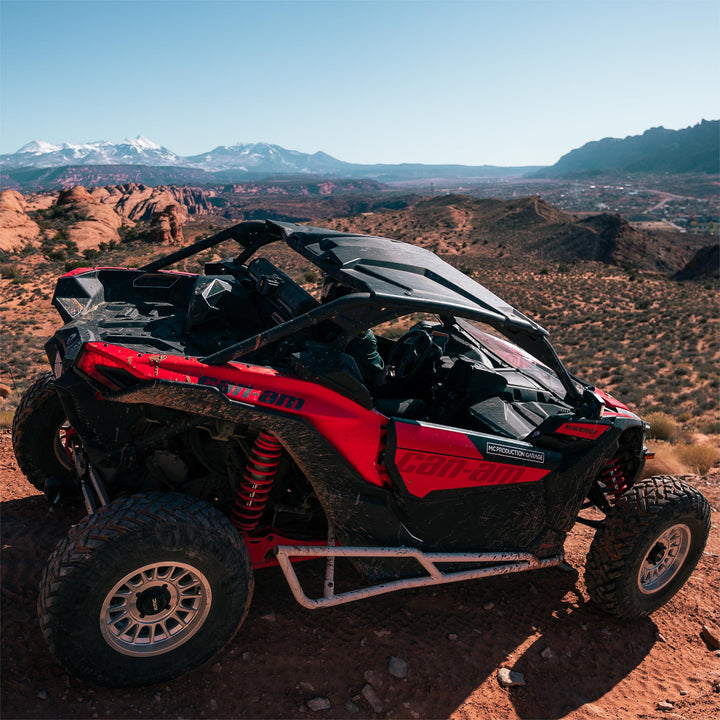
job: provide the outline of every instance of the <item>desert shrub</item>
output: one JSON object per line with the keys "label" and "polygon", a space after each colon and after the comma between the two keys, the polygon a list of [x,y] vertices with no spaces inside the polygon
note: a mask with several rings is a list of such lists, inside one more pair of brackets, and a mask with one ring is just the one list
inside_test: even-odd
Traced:
{"label": "desert shrub", "polygon": [[702,475],[706,473],[717,463],[720,458],[720,450],[715,446],[708,444],[686,444],[682,445],[678,445],[676,449],[677,454],[684,463],[689,466],[698,474]]}
{"label": "desert shrub", "polygon": [[303,281],[307,283],[318,283],[319,275],[317,271],[313,269],[307,269],[303,272],[302,277]]}
{"label": "desert shrub", "polygon": [[124,225],[118,229],[121,243],[131,243],[139,241],[146,242],[150,236],[150,231],[148,223],[142,223],[138,222],[132,227],[126,226]]}
{"label": "desert shrub", "polygon": [[708,434],[720,434],[720,420],[710,420],[700,425],[699,429],[701,433]]}
{"label": "desert shrub", "polygon": [[677,436],[679,431],[679,427],[676,421],[667,414],[661,411],[652,412],[645,416],[644,420],[650,424],[649,436],[655,439],[673,441]]}
{"label": "desert shrub", "polygon": [[69,260],[64,263],[64,271],[69,272],[79,267],[86,267],[87,263],[82,261],[76,260]]}
{"label": "desert shrub", "polygon": [[16,266],[10,263],[5,263],[0,266],[0,276],[2,279],[15,280],[19,280],[23,277],[20,269]]}

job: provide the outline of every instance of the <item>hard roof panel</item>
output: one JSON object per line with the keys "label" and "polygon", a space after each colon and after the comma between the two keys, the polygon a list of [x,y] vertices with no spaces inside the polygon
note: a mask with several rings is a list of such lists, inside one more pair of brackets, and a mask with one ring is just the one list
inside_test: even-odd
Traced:
{"label": "hard roof panel", "polygon": [[402,302],[411,299],[415,302],[440,303],[459,313],[490,312],[500,315],[510,324],[545,334],[542,328],[490,291],[426,249],[403,242],[382,237],[338,232],[325,229],[277,222],[273,224],[282,229],[287,243],[326,273],[360,292],[365,292]]}

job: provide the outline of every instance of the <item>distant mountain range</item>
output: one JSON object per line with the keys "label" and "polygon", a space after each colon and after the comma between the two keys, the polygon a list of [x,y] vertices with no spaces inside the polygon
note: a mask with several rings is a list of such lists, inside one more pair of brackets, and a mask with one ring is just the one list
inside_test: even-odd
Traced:
{"label": "distant mountain range", "polygon": [[386,181],[440,178],[488,178],[519,177],[540,168],[536,166],[513,167],[406,164],[384,164],[366,165],[343,162],[323,152],[308,154],[267,143],[239,144],[232,146],[219,146],[208,152],[184,158],[140,135],[117,144],[104,141],[90,143],[54,145],[43,141],[32,141],[15,153],[0,155],[0,170],[5,186],[14,187],[42,184],[48,187],[66,186],[66,176],[83,175],[96,176],[98,183],[110,182],[119,176],[127,176],[127,182],[186,182],[199,183],[238,182],[275,176],[306,175],[351,179],[359,178]]}
{"label": "distant mountain range", "polygon": [[536,176],[553,178],[587,176],[595,174],[648,172],[655,173],[720,173],[720,120],[709,121],[704,120],[697,125],[679,130],[668,130],[662,127],[651,128],[641,135],[627,137],[623,139],[609,138],[587,143],[563,156],[555,165],[537,172]]}
{"label": "distant mountain range", "polygon": [[184,157],[142,136],[116,143],[101,141],[89,143],[56,145],[43,141],[32,141],[13,154],[0,155],[0,187],[28,190],[55,189],[79,184],[90,185],[122,184],[132,182],[151,185],[168,184],[205,184],[234,183],[273,177],[304,176],[351,179],[368,179],[380,182],[419,181],[447,179],[477,180],[534,177],[562,178],[621,172],[719,172],[720,121],[702,121],[699,125],[676,131],[653,127],[642,135],[621,139],[609,138],[589,143],[567,154],[551,167],[523,166],[519,167],[407,164],[358,164],[341,161],[323,152],[309,154],[266,143],[241,144],[217,147],[206,153]]}

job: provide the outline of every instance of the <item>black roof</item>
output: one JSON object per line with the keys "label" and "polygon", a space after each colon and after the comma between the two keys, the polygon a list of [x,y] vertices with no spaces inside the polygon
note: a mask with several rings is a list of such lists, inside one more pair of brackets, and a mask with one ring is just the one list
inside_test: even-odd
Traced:
{"label": "black roof", "polygon": [[394,305],[417,306],[418,310],[424,310],[479,318],[542,335],[548,334],[544,329],[487,289],[429,251],[417,246],[383,237],[342,232],[290,223],[268,221],[268,225],[278,230],[287,244],[332,277],[359,292],[370,293],[376,302],[386,301]]}

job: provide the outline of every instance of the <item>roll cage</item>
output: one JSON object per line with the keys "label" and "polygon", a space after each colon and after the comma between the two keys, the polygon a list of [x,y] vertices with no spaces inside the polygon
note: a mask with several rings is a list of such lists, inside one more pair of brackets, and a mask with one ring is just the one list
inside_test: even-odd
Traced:
{"label": "roll cage", "polygon": [[146,272],[156,272],[228,240],[234,240],[243,249],[238,256],[205,265],[205,275],[239,274],[247,271],[247,263],[264,246],[281,241],[318,267],[324,273],[356,291],[323,305],[306,303],[307,310],[270,328],[203,358],[202,363],[223,364],[287,339],[322,323],[331,322],[336,329],[332,344],[341,349],[351,340],[369,328],[402,316],[418,312],[438,314],[445,324],[451,324],[454,317],[480,321],[493,328],[555,372],[567,393],[566,402],[582,409],[585,416],[600,415],[601,403],[594,394],[565,368],[547,338],[548,332],[487,289],[424,248],[382,237],[337,231],[270,220],[245,222],[223,230],[186,247],[157,259],[140,268]]}

